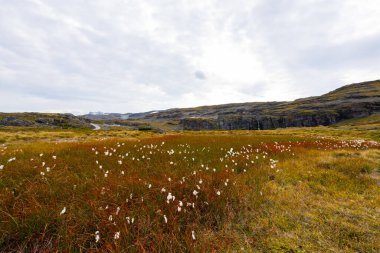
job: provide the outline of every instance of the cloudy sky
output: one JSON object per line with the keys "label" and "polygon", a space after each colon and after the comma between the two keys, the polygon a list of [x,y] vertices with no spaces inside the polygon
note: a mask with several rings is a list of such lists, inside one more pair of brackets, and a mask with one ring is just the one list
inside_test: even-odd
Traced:
{"label": "cloudy sky", "polygon": [[301,97],[322,94],[345,84],[380,78],[380,1],[374,0],[199,0],[0,0],[0,111],[71,112],[77,114],[93,111],[114,112],[137,112],[178,107],[237,102],[258,101],[292,100]]}

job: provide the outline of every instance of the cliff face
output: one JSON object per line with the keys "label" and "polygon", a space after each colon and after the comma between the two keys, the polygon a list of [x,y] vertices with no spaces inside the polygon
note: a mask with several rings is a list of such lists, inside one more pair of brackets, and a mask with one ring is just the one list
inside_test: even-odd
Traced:
{"label": "cliff face", "polygon": [[330,115],[324,114],[326,115],[301,115],[281,117],[271,116],[241,116],[223,117],[219,117],[216,119],[206,119],[198,118],[182,119],[180,123],[184,130],[215,130],[219,129],[228,130],[240,129],[249,130],[261,130],[292,127],[308,127],[322,125],[328,125],[336,123],[341,120],[342,116],[332,114]]}
{"label": "cliff face", "polygon": [[193,118],[189,119],[182,119],[180,123],[184,130],[215,130],[219,129],[228,130],[240,129],[249,130],[261,130],[281,128],[292,127],[308,127],[320,125],[328,125],[333,124],[339,121],[338,117],[335,115],[309,115],[307,116],[284,117],[258,116],[242,116],[220,117],[216,119],[203,119],[199,118],[197,119]]}

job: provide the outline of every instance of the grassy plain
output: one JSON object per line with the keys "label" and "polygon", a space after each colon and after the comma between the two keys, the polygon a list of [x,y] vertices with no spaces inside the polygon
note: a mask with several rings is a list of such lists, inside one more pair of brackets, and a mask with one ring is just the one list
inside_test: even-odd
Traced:
{"label": "grassy plain", "polygon": [[0,167],[0,200],[0,251],[7,252],[79,252],[83,251],[104,252],[380,252],[380,193],[379,180],[380,158],[379,131],[366,131],[353,123],[327,127],[253,131],[176,132],[163,134],[116,129],[108,131],[36,129],[30,128],[9,128],[0,130]]}

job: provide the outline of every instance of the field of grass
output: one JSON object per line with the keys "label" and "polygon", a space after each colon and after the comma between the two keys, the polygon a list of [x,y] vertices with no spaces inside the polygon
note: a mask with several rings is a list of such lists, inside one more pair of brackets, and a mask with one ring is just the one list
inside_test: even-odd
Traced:
{"label": "field of grass", "polygon": [[351,129],[320,128],[284,129],[269,131],[226,131],[159,134],[118,129],[107,131],[73,130],[7,129],[0,130],[0,180],[0,252],[79,252],[83,251],[102,252],[380,252],[380,190],[378,176],[380,172],[380,145],[377,132],[373,133]]}
{"label": "field of grass", "polygon": [[155,134],[151,132],[141,131],[127,131],[122,128],[113,128],[109,131],[94,131],[90,129],[64,129],[42,128],[36,128],[32,127],[28,128],[16,127],[4,127],[0,129],[0,144],[18,144],[34,142],[73,142],[93,140],[99,140],[113,138],[133,139],[138,138],[152,136]]}

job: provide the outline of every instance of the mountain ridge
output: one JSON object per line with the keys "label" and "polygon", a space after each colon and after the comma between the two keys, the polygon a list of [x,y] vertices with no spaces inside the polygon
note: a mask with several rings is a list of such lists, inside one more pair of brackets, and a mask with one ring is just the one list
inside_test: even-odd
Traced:
{"label": "mountain ridge", "polygon": [[17,126],[75,128],[91,128],[91,123],[115,125],[132,129],[140,129],[147,130],[152,129],[175,130],[225,130],[244,129],[248,130],[269,129],[292,127],[307,127],[334,124],[344,120],[366,117],[375,114],[380,114],[380,80],[376,80],[346,85],[322,95],[302,98],[291,101],[249,102],[212,105],[184,108],[174,108],[170,109],[137,113],[109,113],[93,112],[85,115],[75,116],[71,114],[25,113],[0,113],[0,126]]}

